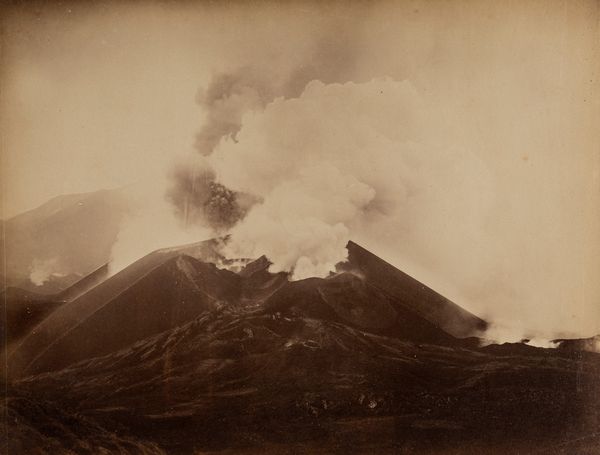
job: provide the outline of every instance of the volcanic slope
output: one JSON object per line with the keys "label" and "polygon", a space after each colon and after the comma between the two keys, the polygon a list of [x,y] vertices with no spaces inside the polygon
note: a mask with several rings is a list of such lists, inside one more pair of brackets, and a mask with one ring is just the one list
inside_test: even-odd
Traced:
{"label": "volcanic slope", "polygon": [[148,255],[71,301],[64,303],[41,322],[16,346],[9,359],[9,376],[18,376],[28,371],[41,371],[61,368],[75,361],[107,353],[159,332],[186,322],[221,301],[230,300],[240,278],[231,272],[217,269],[212,263],[203,263],[188,254],[216,261],[219,257],[216,251],[217,241],[211,240],[181,247],[158,250]]}
{"label": "volcanic slope", "polygon": [[384,292],[400,304],[412,310],[429,322],[447,333],[460,338],[472,336],[486,329],[487,323],[393,266],[350,240],[347,246],[349,256],[348,261],[339,265],[338,269],[342,270],[357,271],[368,283]]}
{"label": "volcanic slope", "polygon": [[63,302],[50,296],[43,295],[17,288],[9,287],[0,293],[0,298],[3,302],[4,310],[0,315],[1,322],[0,329],[3,333],[0,342],[2,346],[2,355],[9,351],[40,322],[55,310],[63,304]]}
{"label": "volcanic slope", "polygon": [[[324,279],[314,278],[293,282],[288,281],[285,273],[273,274],[268,272],[269,263],[264,257],[248,265],[237,274],[197,260],[183,253],[191,251],[189,247],[167,249],[150,254],[56,311],[40,324],[20,345],[11,358],[11,369],[16,376],[59,369],[81,360],[109,353],[149,336],[185,323],[205,311],[227,306],[243,311],[263,311],[271,314],[284,313],[343,323],[357,329],[408,340],[436,343],[456,344],[456,327],[461,335],[471,335],[485,326],[484,322],[355,244],[349,243],[349,262],[340,266],[341,272]],[[209,248],[214,245],[209,243],[203,246]]]}
{"label": "volcanic slope", "polygon": [[[600,375],[600,355],[566,349],[542,349],[520,344],[479,348],[449,333],[457,327],[480,329],[485,323],[353,243],[348,244],[350,259],[329,277],[290,282],[285,273],[271,274],[267,258],[259,258],[235,274],[173,249],[149,255],[67,305],[99,302],[85,318],[75,320],[66,332],[51,327],[57,337],[44,352],[33,352],[20,377],[10,382],[9,414],[24,396],[33,403],[47,403],[111,433],[117,433],[170,454],[223,453],[249,454],[358,453],[474,454],[485,453],[595,453],[599,443],[600,399],[596,380]],[[17,436],[29,433],[15,422]],[[444,330],[445,316],[454,322]],[[83,433],[78,444],[91,437]]]}

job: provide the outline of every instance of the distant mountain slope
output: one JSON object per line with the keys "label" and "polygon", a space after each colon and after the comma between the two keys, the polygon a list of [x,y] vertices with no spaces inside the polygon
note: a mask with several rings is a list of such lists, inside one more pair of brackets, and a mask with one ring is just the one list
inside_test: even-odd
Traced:
{"label": "distant mountain slope", "polygon": [[[117,236],[120,222],[129,209],[128,199],[122,190],[104,190],[96,192],[58,196],[37,208],[2,222],[5,238],[5,245],[0,245],[0,255],[6,258],[5,270],[0,270],[0,274],[4,275],[8,285],[12,285],[50,294],[64,289],[78,280],[82,276],[103,265],[109,260],[111,248]],[[39,269],[39,283],[43,282],[45,274],[55,282],[53,286],[36,285],[29,280],[30,273]]]}
{"label": "distant mountain slope", "polygon": [[52,274],[42,283],[38,282],[37,284],[31,281],[29,276],[25,277],[21,276],[16,278],[14,275],[8,274],[13,278],[8,278],[6,283],[8,287],[18,288],[28,292],[32,292],[40,295],[44,295],[49,297],[60,293],[67,288],[78,282],[82,277],[79,273],[58,274]]}

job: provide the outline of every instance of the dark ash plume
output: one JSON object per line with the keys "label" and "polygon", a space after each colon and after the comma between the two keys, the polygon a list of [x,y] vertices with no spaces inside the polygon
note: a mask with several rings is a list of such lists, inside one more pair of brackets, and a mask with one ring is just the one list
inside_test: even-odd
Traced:
{"label": "dark ash plume", "polygon": [[243,67],[232,72],[216,74],[207,88],[199,91],[197,98],[198,103],[207,114],[207,119],[197,136],[195,146],[199,153],[203,155],[210,155],[221,139],[227,136],[235,137],[240,128],[243,114],[249,110],[262,108],[275,97],[273,88],[255,69],[248,67]]}
{"label": "dark ash plume", "polygon": [[175,208],[177,216],[184,221],[184,225],[200,224],[207,225],[219,232],[229,228],[245,215],[249,205],[248,197],[232,191],[215,181],[215,172],[208,167],[192,166],[180,166],[172,170],[172,184],[166,195],[167,200],[172,203]]}

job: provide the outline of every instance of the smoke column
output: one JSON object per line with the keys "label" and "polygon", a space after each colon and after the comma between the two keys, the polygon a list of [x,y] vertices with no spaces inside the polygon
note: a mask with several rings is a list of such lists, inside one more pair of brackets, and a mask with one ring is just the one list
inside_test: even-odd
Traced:
{"label": "smoke column", "polygon": [[254,194],[262,201],[251,209],[248,215],[231,230],[230,255],[248,257],[266,254],[273,263],[271,271],[290,270],[294,279],[327,275],[347,254],[345,246],[350,238],[370,245],[377,238],[409,255],[411,251],[438,251],[428,238],[420,238],[420,226],[453,222],[453,232],[475,235],[481,228],[481,219],[492,199],[485,166],[472,154],[463,149],[443,147],[430,139],[438,128],[435,112],[430,112],[411,83],[384,79],[376,79],[366,83],[326,84],[316,81],[310,83],[298,98],[278,98],[261,111],[249,111],[243,118],[243,125],[236,137],[222,140],[209,160],[220,182],[236,191]]}
{"label": "smoke column", "polygon": [[208,225],[219,235],[231,228],[238,220],[244,217],[248,210],[257,200],[252,193],[233,192],[215,180],[215,173],[206,157],[210,156],[221,141],[227,139],[236,142],[238,133],[242,127],[243,117],[248,112],[261,111],[278,97],[288,99],[300,96],[309,82],[319,80],[328,83],[349,81],[352,77],[357,55],[354,44],[360,38],[360,27],[341,27],[339,23],[331,23],[331,31],[312,41],[305,54],[293,55],[282,61],[270,62],[263,66],[247,65],[223,72],[216,73],[207,87],[200,89],[197,95],[197,102],[206,116],[195,142],[197,156],[188,157],[174,166],[170,173],[171,183],[167,191],[167,197],[175,207],[178,216],[184,220],[184,224],[197,223]]}
{"label": "smoke column", "polygon": [[[485,78],[477,65],[478,77],[469,79],[457,66],[446,63],[454,72],[445,73],[443,65],[404,81],[402,68],[387,71],[375,41],[371,43],[359,26],[351,36],[336,31],[352,29],[345,26],[317,39],[308,48],[271,61],[268,49],[258,50],[254,63],[217,73],[197,98],[206,117],[196,139],[197,154],[174,171],[169,198],[188,223],[204,223],[217,235],[231,234],[226,253],[230,258],[266,255],[273,263],[271,271],[287,270],[293,279],[326,275],[346,256],[345,243],[351,238],[493,324],[490,337],[507,340],[526,338],[543,339],[580,331],[585,321],[571,315],[565,302],[586,300],[597,293],[589,280],[578,284],[593,255],[576,246],[555,248],[564,236],[591,235],[592,230],[557,222],[557,207],[572,207],[573,217],[581,202],[567,203],[561,189],[560,163],[567,164],[559,145],[564,99],[526,91],[526,85],[512,84],[500,70]],[[456,93],[471,96],[466,107],[453,98],[452,87],[472,81],[473,87]],[[218,204],[212,203],[212,186],[228,195]],[[553,87],[553,73],[542,72],[544,85]],[[529,125],[522,129],[512,119],[517,112]],[[223,209],[227,216],[209,216],[206,208]],[[413,64],[417,54],[407,54],[406,64]],[[544,57],[550,66],[557,64],[551,57]],[[391,73],[395,78],[379,77]],[[530,70],[539,69],[536,61]]]}

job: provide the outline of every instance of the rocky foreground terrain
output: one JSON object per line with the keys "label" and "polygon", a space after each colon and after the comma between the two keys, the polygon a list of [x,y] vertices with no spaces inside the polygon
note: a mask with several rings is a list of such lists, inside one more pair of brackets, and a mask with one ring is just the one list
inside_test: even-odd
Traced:
{"label": "rocky foreground terrain", "polygon": [[75,298],[62,302],[11,347],[8,357],[5,446],[9,454],[33,453],[244,454],[360,453],[365,454],[600,453],[600,355],[580,349],[581,343],[562,343],[559,349],[536,348],[522,343],[482,346],[475,336],[485,331],[486,323],[352,242],[348,245],[349,260],[329,277],[289,282],[285,274],[270,274],[265,257],[249,263],[236,272],[219,268],[209,261],[207,245],[154,252],[123,271],[82,293],[80,284]]}

